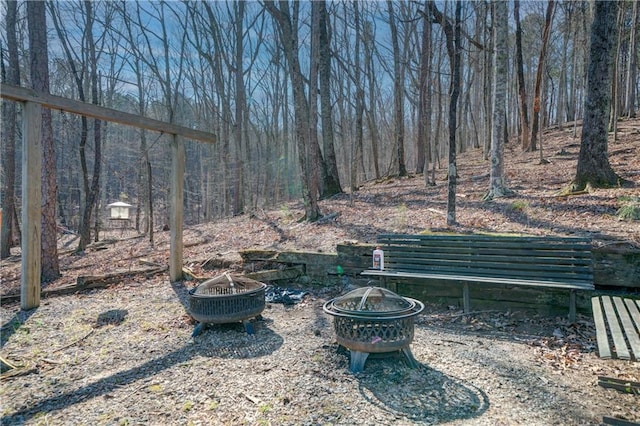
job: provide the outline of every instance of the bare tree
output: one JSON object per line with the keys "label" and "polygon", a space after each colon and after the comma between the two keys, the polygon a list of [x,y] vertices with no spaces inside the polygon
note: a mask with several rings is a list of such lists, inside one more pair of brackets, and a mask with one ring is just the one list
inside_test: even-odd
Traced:
{"label": "bare tree", "polygon": [[[3,178],[2,195],[2,218],[0,244],[0,258],[6,258],[11,255],[10,250],[13,244],[14,227],[18,228],[18,222],[14,222],[16,197],[15,198],[16,158],[17,112],[16,102],[2,101],[2,115],[3,119],[2,134],[4,149],[2,157]],[[7,0],[6,28],[8,57],[6,70],[4,57],[1,61],[3,67],[2,80],[14,85],[20,86],[20,73],[17,36],[17,0]]]}
{"label": "bare tree", "polygon": [[405,151],[404,100],[404,77],[403,66],[401,63],[401,54],[399,44],[399,37],[396,22],[397,19],[394,12],[393,3],[391,0],[387,0],[387,5],[389,17],[389,24],[391,33],[393,60],[394,104],[394,123],[395,129],[394,133],[397,156],[398,176],[407,176],[407,171],[405,161]]}
{"label": "bare tree", "polygon": [[637,31],[640,14],[638,5],[640,1],[637,0],[633,1],[631,21],[629,40],[627,72],[626,80],[625,107],[624,113],[630,118],[635,118],[636,114],[636,106],[637,98],[636,94],[637,88],[636,83],[636,78],[638,70],[637,63],[638,52],[637,41]]}
{"label": "bare tree", "polygon": [[524,151],[529,147],[530,143],[529,141],[530,137],[529,121],[527,105],[526,86],[524,75],[522,48],[522,30],[519,11],[520,9],[520,0],[514,0],[514,16],[516,27],[515,40],[516,70],[518,85],[520,124],[520,132],[522,140],[522,147]]}
{"label": "bare tree", "polygon": [[[99,105],[98,92],[98,58],[96,52],[96,42],[93,35],[95,19],[92,2],[84,0],[81,4],[84,24],[81,43],[75,50],[70,46],[69,38],[60,23],[60,10],[55,8],[52,2],[48,3],[54,25],[66,56],[78,90],[79,100],[86,101],[85,91],[85,76],[88,75],[91,94],[91,103]],[[86,152],[89,133],[87,117],[81,116],[81,127],[82,125],[79,147],[79,154],[82,173],[82,183],[84,204],[82,208],[79,229],[79,240],[76,252],[82,253],[91,240],[91,220],[93,211],[97,203],[102,159],[101,147],[102,143],[101,120],[93,119],[93,169],[91,181],[89,177],[88,164]]]}
{"label": "bare tree", "polygon": [[431,134],[432,130],[431,125],[432,104],[431,73],[431,58],[433,53],[431,48],[432,30],[431,20],[432,14],[431,9],[434,3],[430,0],[425,1],[425,10],[423,13],[423,23],[420,54],[419,95],[417,149],[417,154],[416,173],[424,173],[424,180],[426,185],[433,184],[429,179],[428,166],[433,157],[431,150]]}
{"label": "bare tree", "polygon": [[456,2],[455,9],[455,20],[453,25],[445,14],[439,11],[434,3],[432,10],[435,19],[441,26],[445,35],[447,51],[449,58],[451,77],[449,91],[448,127],[449,131],[448,178],[447,215],[446,223],[450,226],[456,224],[456,205],[455,201],[456,195],[457,173],[456,157],[457,151],[456,141],[457,121],[457,109],[460,90],[461,63],[461,53],[462,49],[461,36],[461,2]]}
{"label": "bare tree", "polygon": [[491,161],[489,191],[484,199],[504,197],[510,193],[504,180],[504,162],[505,128],[506,124],[505,115],[508,71],[508,23],[507,2],[498,0],[493,2],[494,18],[494,24],[493,75],[492,129],[491,140]]}
{"label": "bare tree", "polygon": [[309,135],[310,124],[309,117],[309,107],[304,88],[304,77],[301,71],[299,59],[297,55],[298,49],[297,19],[300,5],[295,1],[291,6],[293,10],[289,11],[289,2],[281,0],[278,8],[272,0],[264,3],[266,9],[273,18],[277,26],[287,61],[293,91],[296,134],[299,159],[301,170],[302,192],[305,209],[305,218],[309,221],[316,221],[320,216],[319,206],[317,200],[318,188],[316,179],[318,163],[316,156],[317,152],[314,146],[311,146]]}
{"label": "bare tree", "polygon": [[[54,280],[61,276],[58,257],[57,244],[56,202],[57,198],[56,161],[52,127],[51,112],[48,108],[42,108],[42,139],[43,159],[42,166],[43,170],[42,179],[42,229],[41,234],[42,238],[41,253],[41,282],[46,283]],[[45,3],[40,1],[27,2],[27,18],[29,30],[29,48],[31,83],[34,90],[41,93],[49,93],[48,47],[47,47]]]}
{"label": "bare tree", "polygon": [[536,76],[534,92],[533,114],[531,128],[531,137],[528,145],[525,150],[530,151],[535,151],[537,148],[537,134],[539,130],[541,102],[541,97],[542,81],[551,29],[554,7],[554,0],[548,0],[545,18],[545,23],[542,38],[542,46],[540,51]]}
{"label": "bare tree", "polygon": [[322,197],[325,198],[342,192],[338,169],[334,143],[334,127],[332,113],[332,105],[330,97],[331,89],[331,53],[330,48],[331,44],[327,9],[325,0],[318,0],[313,3],[317,4],[319,16],[319,59],[319,65],[320,102],[322,126],[322,132],[324,159],[326,166],[326,178],[323,186]]}
{"label": "bare tree", "polygon": [[617,3],[604,0],[597,0],[595,4],[594,18],[591,28],[591,36],[587,82],[587,96],[585,101],[582,137],[575,178],[571,186],[571,191],[579,191],[589,187],[606,187],[620,184],[621,180],[611,167],[608,156],[608,124],[610,111],[612,75],[611,63],[615,52]]}

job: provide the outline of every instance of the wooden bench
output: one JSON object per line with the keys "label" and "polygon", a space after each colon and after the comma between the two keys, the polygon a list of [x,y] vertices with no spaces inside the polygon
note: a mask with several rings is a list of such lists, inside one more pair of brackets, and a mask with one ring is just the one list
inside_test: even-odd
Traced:
{"label": "wooden bench", "polygon": [[365,269],[361,275],[379,277],[386,283],[386,279],[431,279],[455,281],[462,283],[464,313],[470,312],[469,283],[565,289],[570,291],[569,319],[574,322],[576,312],[576,290],[589,291],[594,290],[591,242],[589,238],[474,235],[415,235],[385,234],[378,237],[377,242],[384,252],[384,270]]}

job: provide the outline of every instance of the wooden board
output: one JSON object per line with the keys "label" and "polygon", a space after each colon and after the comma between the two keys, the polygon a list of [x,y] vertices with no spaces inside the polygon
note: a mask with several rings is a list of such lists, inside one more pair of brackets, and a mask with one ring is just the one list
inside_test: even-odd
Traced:
{"label": "wooden board", "polygon": [[640,337],[634,325],[629,312],[625,305],[622,298],[618,297],[614,297],[613,299],[626,337],[633,355],[636,360],[640,359]]}
{"label": "wooden board", "polygon": [[605,322],[599,297],[592,297],[592,308],[594,320],[596,327],[596,335],[599,357],[605,359],[611,359],[611,351],[609,345],[607,334],[607,330]]}
{"label": "wooden board", "polygon": [[625,304],[626,304],[633,322],[634,322],[639,332],[640,332],[640,300],[625,299]]}
{"label": "wooden board", "polygon": [[602,296],[602,302],[605,313],[613,341],[617,358],[621,359],[630,360],[631,357],[625,341],[624,336],[611,300],[610,296]]}

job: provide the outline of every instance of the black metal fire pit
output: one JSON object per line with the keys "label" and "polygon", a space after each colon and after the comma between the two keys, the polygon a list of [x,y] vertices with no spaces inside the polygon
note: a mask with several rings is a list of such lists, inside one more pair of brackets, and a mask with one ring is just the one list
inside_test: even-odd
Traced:
{"label": "black metal fire pit", "polygon": [[260,315],[265,306],[265,294],[266,284],[244,277],[225,274],[203,282],[189,292],[189,310],[192,317],[199,322],[191,335],[196,336],[202,331],[207,324],[217,324],[230,323],[242,321],[248,334],[253,334],[253,327],[249,319]]}
{"label": "black metal fire pit", "polygon": [[402,297],[387,289],[376,287],[364,287],[352,291],[342,296],[326,302],[323,307],[324,312],[334,317],[334,328],[338,343],[350,351],[350,370],[355,373],[363,370],[367,357],[372,353],[387,353],[399,351],[404,355],[410,367],[416,367],[417,363],[411,352],[410,347],[414,334],[414,317],[424,310],[424,304],[418,300]]}

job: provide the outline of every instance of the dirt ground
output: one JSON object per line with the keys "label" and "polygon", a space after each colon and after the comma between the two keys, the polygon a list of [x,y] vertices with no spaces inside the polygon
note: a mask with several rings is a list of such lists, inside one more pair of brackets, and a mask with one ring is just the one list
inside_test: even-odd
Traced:
{"label": "dirt ground", "polygon": [[[640,382],[640,362],[598,359],[592,318],[583,315],[575,325],[562,318],[547,318],[504,310],[462,315],[457,307],[429,305],[416,320],[412,351],[420,366],[412,370],[395,357],[368,360],[364,373],[350,374],[347,354],[338,350],[330,318],[322,310],[323,302],[346,291],[338,282],[306,287],[311,294],[301,303],[291,306],[269,303],[252,336],[239,324],[212,327],[193,339],[194,322],[187,313],[186,295],[193,282],[169,283],[166,273],[132,276],[107,288],[44,299],[38,309],[24,312],[15,301],[0,305],[2,331],[0,356],[18,367],[3,374],[0,384],[2,424],[220,424],[273,425],[322,424],[403,425],[422,424],[499,425],[600,424],[605,415],[640,422],[640,396],[598,386],[599,375]],[[510,144],[505,153],[508,185],[517,192],[513,197],[482,202],[488,187],[488,164],[477,151],[460,154],[456,225],[447,229],[463,232],[511,232],[535,235],[576,235],[592,237],[595,245],[640,246],[640,222],[619,219],[616,212],[626,204],[640,198],[640,126],[637,122],[621,122],[619,141],[609,143],[610,162],[619,175],[633,184],[569,197],[557,195],[573,178],[580,139],[571,139],[569,129],[545,133],[545,157],[550,163],[539,165],[539,152],[523,153]],[[255,209],[252,213],[212,223],[185,227],[185,265],[198,277],[243,270],[238,252],[249,247],[334,253],[336,244],[347,241],[373,242],[378,232],[417,232],[446,229],[446,175],[437,170],[435,186],[424,186],[422,175],[366,182],[355,194],[343,194],[321,202],[321,212],[330,219],[316,223],[298,222],[303,213],[299,203],[286,203],[276,210]],[[152,247],[143,235],[118,232],[80,256],[73,254],[75,235],[60,236],[60,261],[63,277],[47,285],[49,289],[75,283],[78,277],[140,268],[144,264],[168,264],[169,232],[158,232]],[[15,294],[20,289],[20,260],[18,247],[11,258],[2,261],[1,295]],[[214,263],[219,269],[204,269]]]}
{"label": "dirt ground", "polygon": [[436,424],[469,425],[598,425],[606,415],[640,422],[639,396],[597,386],[599,375],[637,381],[640,377],[640,366],[637,362],[599,359],[595,353],[593,322],[584,316],[573,326],[561,318],[537,318],[509,312],[488,312],[465,316],[459,311],[431,305],[416,320],[412,352],[420,366],[412,370],[398,356],[368,359],[362,374],[349,372],[349,357],[336,343],[331,318],[321,310],[327,298],[342,292],[342,288],[316,289],[297,305],[267,304],[260,321],[254,321],[255,335],[248,335],[241,324],[211,325],[196,337],[190,337],[195,325],[186,312],[187,285],[157,278],[143,282],[118,285],[108,289],[47,299],[36,311],[20,312],[3,306],[3,320],[12,313],[16,314],[16,327],[4,330],[2,356],[20,366],[19,373],[1,381],[2,425],[59,425],[81,424],[102,425],[165,424],[224,425],[401,425]]}

